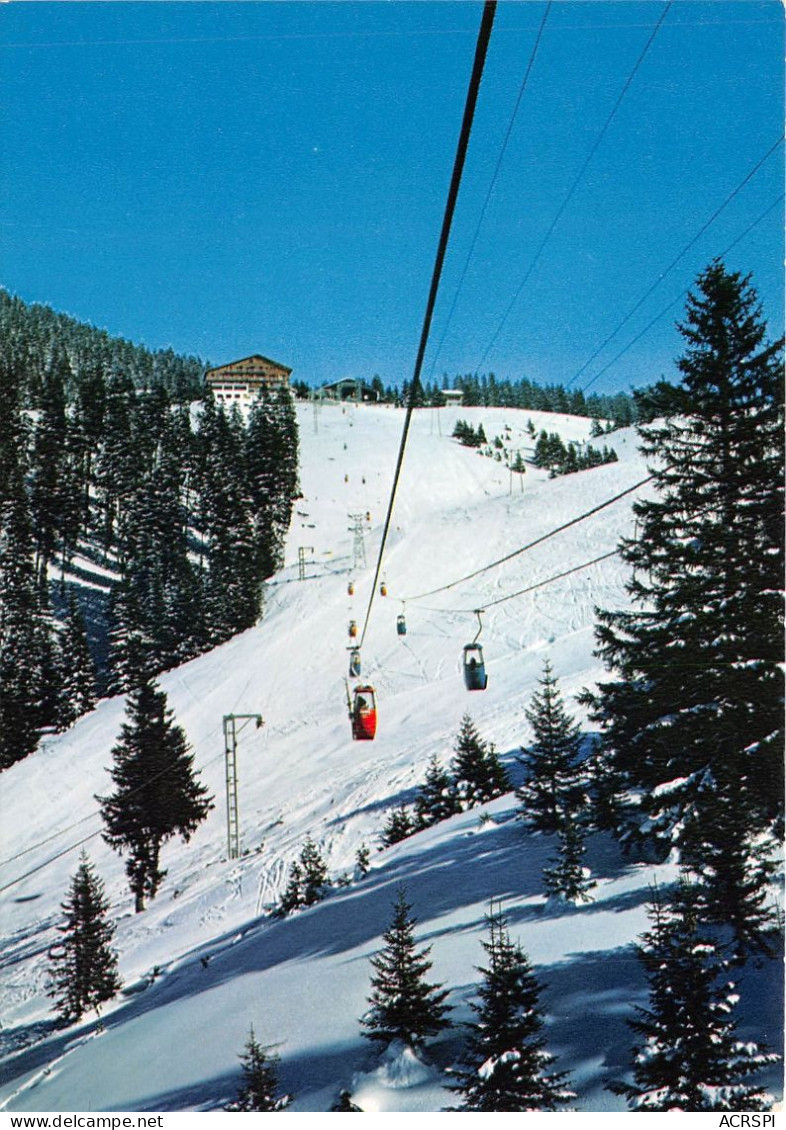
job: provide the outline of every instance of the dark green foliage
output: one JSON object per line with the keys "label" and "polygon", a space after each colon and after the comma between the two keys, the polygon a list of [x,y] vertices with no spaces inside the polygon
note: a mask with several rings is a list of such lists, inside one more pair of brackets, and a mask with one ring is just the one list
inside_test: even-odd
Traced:
{"label": "dark green foliage", "polygon": [[256,1041],[252,1025],[241,1059],[243,1075],[243,1081],[236,1100],[225,1108],[230,1112],[275,1112],[284,1110],[292,1103],[293,1096],[288,1094],[280,1095],[278,1091],[279,1087],[278,1074],[279,1058],[270,1048],[262,1046]]}
{"label": "dark green foliage", "polygon": [[363,844],[356,850],[355,863],[355,872],[356,876],[361,878],[368,873],[370,866],[370,850],[367,845]]}
{"label": "dark green foliage", "polygon": [[95,706],[95,668],[88,645],[84,620],[76,598],[71,594],[63,630],[61,634],[57,661],[59,669],[58,678],[58,690],[57,723],[58,729],[66,729]]}
{"label": "dark green foliage", "polygon": [[67,897],[61,905],[66,920],[58,928],[64,939],[50,951],[52,986],[47,992],[54,998],[61,1017],[68,1022],[77,1020],[92,1007],[98,1012],[100,1005],[113,997],[122,986],[117,970],[117,956],[111,945],[115,927],[107,919],[108,903],[104,895],[103,885],[83,851]]}
{"label": "dark green foliage", "polygon": [[40,304],[29,305],[0,287],[0,339],[3,355],[10,358],[18,354],[24,355],[24,396],[26,406],[38,408],[52,355],[71,357],[70,378],[65,389],[70,398],[83,374],[93,373],[98,369],[106,373],[123,372],[141,389],[158,385],[167,389],[181,401],[197,396],[205,366],[198,358],[178,356],[170,349],[153,352],[62,314]]}
{"label": "dark green foliage", "polygon": [[[262,608],[262,580],[281,564],[282,547],[297,489],[297,430],[293,400],[286,389],[273,394],[253,409],[248,429],[240,416],[217,411],[209,394],[201,419],[185,405],[204,391],[202,365],[194,358],[177,358],[170,350],[151,353],[38,306],[29,307],[0,289],[0,494],[3,502],[26,495],[33,567],[43,604],[57,564],[63,596],[69,567],[77,553],[102,564],[114,575],[106,579],[107,599],[96,601],[93,629],[99,642],[98,655],[108,654],[110,671],[98,671],[100,688],[123,693],[141,678],[172,667],[255,623]],[[36,725],[50,725],[64,693],[57,685],[57,665],[41,655]],[[20,732],[19,757],[31,751],[31,740]],[[32,426],[23,410],[36,409]]]}
{"label": "dark green foliage", "polygon": [[631,395],[624,392],[613,394],[591,394],[586,397],[580,389],[567,390],[564,386],[554,385],[542,386],[526,378],[516,381],[497,377],[492,372],[486,375],[466,374],[442,382],[444,388],[452,387],[463,392],[464,406],[488,406],[507,407],[609,419],[619,428],[636,422],[638,407]]}
{"label": "dark green foliage", "polygon": [[301,851],[299,859],[292,862],[288,878],[288,884],[282,896],[278,909],[279,915],[284,915],[299,907],[308,907],[321,900],[330,886],[326,864],[316,844],[308,837]]}
{"label": "dark green foliage", "polygon": [[[6,768],[31,753],[36,747],[42,729],[53,722],[54,709],[50,689],[52,666],[52,643],[45,596],[38,585],[28,504],[19,461],[5,458],[9,479],[0,485],[0,665],[0,769]],[[0,434],[0,451],[5,437]]]}
{"label": "dark green foliage", "polygon": [[478,969],[484,978],[478,990],[479,1003],[470,1005],[478,1018],[470,1027],[470,1035],[463,1061],[466,1068],[457,1072],[458,1082],[452,1089],[462,1097],[457,1110],[479,1112],[555,1111],[576,1096],[566,1086],[567,1074],[549,1072],[555,1058],[545,1050],[544,1025],[539,1003],[541,988],[521,947],[511,941],[502,912],[492,913],[487,919],[491,940],[482,943],[488,958],[488,967]]}
{"label": "dark green foliage", "polygon": [[566,815],[557,831],[558,839],[558,852],[557,859],[543,870],[544,886],[547,894],[560,898],[568,902],[577,903],[591,901],[590,891],[596,886],[583,862],[585,851],[585,828],[579,812]]}
{"label": "dark green foliage", "polygon": [[465,420],[458,420],[454,426],[453,437],[458,439],[462,445],[473,448],[477,448],[487,441],[481,424],[477,430]]}
{"label": "dark green foliage", "polygon": [[120,737],[112,752],[114,763],[110,773],[117,790],[110,797],[98,797],[105,826],[104,838],[117,851],[128,854],[126,869],[138,912],[144,909],[145,897],[153,898],[166,873],[159,866],[161,844],[177,835],[187,842],[213,806],[205,787],[197,782],[193,772],[193,757],[181,728],[173,723],[172,712],[167,709],[165,693],[148,680],[128,694],[127,721],[122,725]]}
{"label": "dark green foliage", "polygon": [[525,714],[533,729],[534,739],[521,759],[527,774],[525,782],[517,789],[521,815],[530,829],[549,833],[558,832],[567,819],[587,805],[581,761],[581,730],[568,714],[550,663],[545,661],[543,677],[539,682],[541,689],[535,693]]}
{"label": "dark green foliage", "polygon": [[449,1025],[445,1014],[450,1008],[444,1003],[449,991],[425,980],[432,963],[429,958],[430,946],[417,951],[414,938],[415,920],[411,914],[412,906],[407,902],[404,889],[399,889],[390,927],[383,935],[385,946],[371,961],[374,972],[371,980],[372,992],[369,998],[370,1009],[362,1019],[363,1034],[370,1040],[388,1043],[397,1039],[412,1047],[417,1047]]}
{"label": "dark green foliage", "polygon": [[600,450],[588,444],[579,446],[572,442],[565,444],[557,433],[547,433],[542,431],[535,447],[534,462],[537,467],[551,470],[551,476],[569,474],[619,460],[616,453],[605,446]]}
{"label": "dark green foliage", "polygon": [[747,851],[750,875],[765,876],[752,851],[756,837],[773,831],[779,838],[783,815],[783,612],[783,379],[780,342],[770,345],[750,281],[714,262],[700,277],[681,329],[687,350],[678,363],[683,382],[676,388],[662,383],[641,400],[646,416],[656,421],[639,429],[654,478],[655,499],[634,504],[640,535],[622,544],[620,553],[634,571],[628,586],[634,610],[599,612],[598,649],[614,678],[585,697],[603,731],[603,767],[619,833],[631,842],[645,837],[665,854],[676,841],[684,862],[711,886],[718,910],[742,937],[742,905],[751,908],[751,891],[740,885]]}
{"label": "dark green foliage", "polygon": [[695,892],[684,883],[671,904],[656,896],[650,908],[651,929],[643,935],[637,952],[648,977],[650,994],[648,1008],[636,1007],[636,1018],[628,1023],[644,1042],[633,1050],[633,1084],[615,1083],[610,1089],[627,1097],[630,1108],[641,1111],[769,1111],[773,1098],[748,1081],[767,1065],[778,1061],[779,1057],[761,1050],[757,1045],[736,1039],[736,1022],[730,1018],[739,997],[737,986],[727,979],[729,967],[712,936],[699,925]]}
{"label": "dark green foliage", "polygon": [[[771,844],[745,825],[731,795],[725,795],[708,779],[700,808],[687,816],[685,835],[686,846],[684,853],[687,858],[695,857],[694,873],[697,877],[696,898],[702,920],[725,928],[730,935],[729,948],[741,963],[751,954],[772,954],[773,938],[777,924],[770,898],[770,889],[779,865]],[[712,831],[709,837],[703,826],[706,822]]]}
{"label": "dark green foliage", "polygon": [[460,811],[459,803],[454,782],[447,770],[442,767],[436,754],[430,758],[424,783],[419,788],[416,800],[416,828],[424,828],[448,818]]}
{"label": "dark green foliage", "polygon": [[402,804],[390,811],[381,836],[383,846],[390,846],[404,839],[418,829],[410,811],[406,805]]}
{"label": "dark green foliage", "polygon": [[511,787],[506,773],[498,758],[494,746],[480,738],[478,731],[469,715],[465,714],[462,719],[461,726],[454,748],[455,754],[451,767],[455,790],[460,810],[464,810],[487,802],[506,793]]}

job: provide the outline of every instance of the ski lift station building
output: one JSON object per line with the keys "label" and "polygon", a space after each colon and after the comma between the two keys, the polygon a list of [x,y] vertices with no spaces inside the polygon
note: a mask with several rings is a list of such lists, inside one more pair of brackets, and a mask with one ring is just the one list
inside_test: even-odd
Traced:
{"label": "ski lift station building", "polygon": [[335,382],[323,385],[317,392],[317,398],[322,399],[344,401],[350,400],[360,402],[376,402],[379,398],[378,391],[361,380],[353,378],[345,378]]}
{"label": "ski lift station building", "polygon": [[288,388],[291,369],[273,360],[257,354],[207,370],[205,377],[206,384],[211,388],[218,403],[230,407],[234,404],[243,409],[248,408],[252,402],[263,388],[271,392],[284,388]]}

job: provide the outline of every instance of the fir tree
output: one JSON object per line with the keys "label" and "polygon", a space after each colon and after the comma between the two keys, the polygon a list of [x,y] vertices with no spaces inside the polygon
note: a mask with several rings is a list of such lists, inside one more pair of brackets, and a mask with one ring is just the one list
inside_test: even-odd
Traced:
{"label": "fir tree", "polygon": [[370,1040],[388,1043],[398,1039],[415,1049],[450,1024],[445,1015],[449,1008],[444,1002],[449,991],[425,980],[433,962],[429,959],[430,947],[416,950],[414,932],[416,923],[411,914],[412,906],[407,902],[404,890],[400,888],[394,910],[391,925],[383,935],[384,947],[371,961],[374,973],[371,979],[372,992],[369,998],[370,1008],[361,1021],[365,1036]]}
{"label": "fir tree", "polygon": [[310,906],[321,900],[324,896],[326,888],[330,885],[328,877],[327,867],[318,848],[312,839],[308,837],[301,852],[300,861],[302,869],[302,897],[303,905]]}
{"label": "fir tree", "polygon": [[225,1108],[230,1112],[278,1112],[286,1109],[292,1101],[293,1096],[289,1094],[278,1094],[279,1085],[278,1074],[279,1058],[270,1048],[261,1046],[256,1040],[252,1026],[241,1058],[243,1081],[236,1100]]}
{"label": "fir tree", "polygon": [[429,761],[424,782],[418,791],[415,808],[417,827],[424,828],[448,818],[460,810],[453,781],[446,769],[442,767],[436,754],[433,754]]}
{"label": "fir tree", "polygon": [[367,874],[370,868],[370,850],[366,844],[361,844],[356,852],[355,859],[355,878],[361,878]]}
{"label": "fir tree", "polygon": [[42,729],[52,721],[47,682],[47,673],[51,681],[51,632],[36,574],[33,541],[27,498],[22,479],[22,468],[17,460],[8,483],[3,483],[0,504],[0,688],[0,771],[26,757],[36,748]]}
{"label": "fir tree", "polygon": [[527,772],[526,780],[516,791],[521,804],[519,811],[530,829],[550,833],[559,831],[568,813],[573,813],[585,803],[580,767],[581,733],[579,727],[567,713],[550,663],[546,661],[539,691],[534,694],[525,715],[533,728],[534,740],[522,760]]}
{"label": "fir tree", "polygon": [[298,860],[293,860],[290,866],[287,885],[281,897],[277,911],[279,916],[283,916],[303,905],[303,872],[302,867]]}
{"label": "fir tree", "polygon": [[103,837],[116,851],[128,853],[126,870],[135,899],[137,912],[143,910],[146,897],[153,898],[166,873],[159,867],[161,845],[176,834],[187,842],[213,806],[205,787],[196,780],[193,771],[193,755],[190,751],[183,730],[173,722],[172,712],[167,709],[165,693],[146,680],[128,696],[127,721],[122,725],[120,737],[112,752],[114,763],[110,773],[117,790],[110,797],[98,797],[106,830]]}
{"label": "fir tree", "polygon": [[539,1005],[541,988],[521,947],[511,941],[504,916],[494,910],[487,918],[491,940],[482,943],[488,957],[488,967],[478,969],[484,979],[478,991],[479,1002],[471,1005],[478,1019],[470,1027],[470,1035],[464,1061],[467,1070],[458,1071],[458,1085],[452,1088],[463,1099],[457,1110],[479,1112],[555,1111],[576,1096],[566,1088],[566,1074],[550,1072],[554,1057],[545,1050],[544,1024]]}
{"label": "fir tree", "polygon": [[[602,729],[608,793],[614,790],[620,832],[629,842],[645,837],[665,854],[676,841],[686,864],[709,879],[725,848],[720,839],[736,826],[737,851],[772,829],[779,836],[783,813],[783,676],[779,666],[783,656],[783,385],[780,342],[769,344],[756,295],[748,280],[715,262],[701,274],[680,329],[687,347],[678,364],[683,380],[677,388],[662,383],[639,398],[639,414],[654,423],[639,425],[643,451],[651,463],[656,497],[633,505],[639,522],[639,538],[621,543],[621,556],[635,570],[628,586],[634,610],[599,612],[599,652],[615,678],[585,697]],[[727,884],[723,890],[724,913],[734,918],[744,894]]]}
{"label": "fir tree", "polygon": [[637,954],[646,971],[650,990],[648,1008],[636,1007],[637,1018],[628,1022],[644,1042],[634,1049],[633,1084],[616,1083],[610,1089],[627,1097],[629,1106],[636,1111],[757,1111],[770,1109],[773,1099],[749,1079],[780,1058],[736,1037],[736,1023],[730,1016],[739,997],[735,983],[726,980],[729,967],[713,939],[698,923],[695,892],[684,883],[671,905],[656,897],[650,908],[651,929],[643,935]]}
{"label": "fir tree", "polygon": [[108,904],[101,881],[96,875],[84,851],[67,897],[61,905],[66,921],[58,928],[63,936],[62,942],[50,951],[52,983],[48,994],[55,998],[58,1011],[66,1022],[77,1020],[92,1007],[98,1012],[100,1005],[111,998],[119,991],[121,984],[117,969],[117,956],[111,945],[115,927],[107,919]]}
{"label": "fir tree", "polygon": [[71,593],[64,627],[60,640],[58,660],[59,676],[59,690],[57,716],[58,729],[65,729],[94,707],[96,673],[88,643],[84,619],[75,598]]}
{"label": "fir tree", "polygon": [[288,878],[288,883],[279,903],[278,914],[284,915],[300,907],[313,905],[324,897],[326,889],[330,886],[326,865],[318,848],[309,836],[302,849],[298,860],[292,862]]}
{"label": "fir tree", "polygon": [[589,893],[596,885],[583,861],[585,850],[585,831],[579,813],[567,813],[558,830],[559,845],[557,859],[543,870],[544,885],[547,893],[572,903],[591,901]]}
{"label": "fir tree", "polygon": [[383,846],[391,846],[413,834],[417,830],[416,825],[408,808],[403,803],[390,811],[386,824],[383,828],[381,838]]}
{"label": "fir tree", "polygon": [[451,769],[460,808],[464,810],[482,804],[502,795],[510,789],[510,783],[506,773],[499,760],[493,745],[481,739],[475,725],[469,715],[465,714],[462,718],[461,725],[454,749],[455,755],[451,765]]}

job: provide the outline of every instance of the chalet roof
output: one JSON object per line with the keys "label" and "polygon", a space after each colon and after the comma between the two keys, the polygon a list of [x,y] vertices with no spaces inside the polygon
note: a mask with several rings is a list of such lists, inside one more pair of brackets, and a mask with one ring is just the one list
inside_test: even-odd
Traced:
{"label": "chalet roof", "polygon": [[289,375],[292,371],[292,369],[278,362],[259,354],[255,354],[244,358],[238,359],[210,369],[206,370],[206,377],[215,374],[223,372],[236,366],[252,362],[271,366]]}

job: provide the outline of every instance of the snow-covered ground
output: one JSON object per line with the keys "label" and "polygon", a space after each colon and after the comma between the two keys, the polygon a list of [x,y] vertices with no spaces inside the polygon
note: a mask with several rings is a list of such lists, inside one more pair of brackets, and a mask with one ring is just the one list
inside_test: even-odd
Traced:
{"label": "snow-covered ground", "polygon": [[[259,1042],[279,1045],[282,1086],[295,1094],[294,1111],[325,1111],[345,1087],[365,1111],[438,1110],[451,1104],[444,1071],[460,1056],[461,1029],[452,1029],[430,1046],[426,1063],[403,1051],[383,1056],[359,1034],[374,954],[402,883],[419,921],[418,938],[432,946],[433,978],[450,986],[454,1021],[469,1018],[489,898],[502,899],[513,936],[519,938],[545,985],[548,1048],[570,1073],[578,1110],[626,1109],[604,1086],[625,1071],[633,1037],[624,1020],[647,993],[631,944],[645,927],[649,884],[672,878],[671,868],[629,864],[607,838],[592,839],[587,857],[598,884],[592,902],[580,908],[546,905],[539,877],[554,844],[524,833],[512,794],[377,853],[379,834],[391,807],[413,798],[433,752],[448,763],[462,714],[467,710],[516,778],[516,753],[531,735],[524,713],[549,658],[569,706],[581,717],[573,696],[603,673],[593,653],[593,608],[624,605],[626,569],[617,556],[491,608],[492,602],[601,555],[634,531],[630,495],[509,562],[443,592],[428,594],[562,525],[647,477],[632,430],[593,441],[615,447],[620,462],[552,480],[530,467],[523,479],[449,437],[459,416],[526,455],[534,445],[526,421],[574,440],[589,439],[588,419],[500,409],[421,410],[414,416],[385,559],[387,597],[375,596],[363,652],[363,680],[374,683],[380,702],[377,740],[353,743],[346,710],[348,623],[364,623],[404,414],[386,406],[299,406],[302,492],[287,543],[287,566],[269,585],[261,624],[159,679],[217,806],[189,843],[164,846],[166,881],[147,911],[135,916],[121,860],[102,841],[95,797],[110,790],[110,753],[124,716],[124,700],[112,699],[2,775],[0,1003],[0,1110],[217,1110],[237,1092],[240,1055],[252,1023]],[[57,1029],[46,990],[48,957],[82,840],[105,882],[115,918],[124,992],[106,1008],[103,1031],[92,1021]],[[279,921],[269,915],[308,834],[320,845],[334,879],[352,878],[316,907]],[[740,1034],[779,1047],[782,1011],[780,968],[774,963],[743,973]],[[227,860],[223,716],[261,713],[265,726],[239,730],[241,859]],[[486,608],[482,636],[490,684],[484,694],[464,691],[460,653],[478,629],[474,608]],[[351,515],[362,515],[367,566],[354,565]],[[371,847],[371,871],[354,881],[355,852],[363,843]],[[305,547],[307,580],[298,580],[298,547]],[[407,636],[396,635],[396,615],[406,610]]]}

